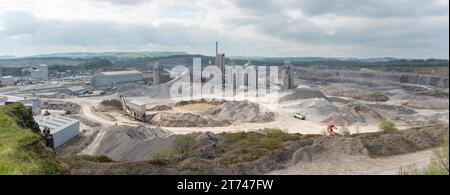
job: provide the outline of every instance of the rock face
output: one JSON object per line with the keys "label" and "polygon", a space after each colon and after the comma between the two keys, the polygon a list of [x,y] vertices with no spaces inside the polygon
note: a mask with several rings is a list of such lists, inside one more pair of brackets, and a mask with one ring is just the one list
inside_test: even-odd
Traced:
{"label": "rock face", "polygon": [[408,107],[419,109],[449,109],[449,104],[448,99],[429,98],[425,97],[417,97],[405,103],[404,105]]}
{"label": "rock face", "polygon": [[340,71],[338,72],[341,77],[352,78],[363,78],[368,80],[389,81],[410,84],[427,85],[442,88],[449,88],[449,79],[448,77],[429,75],[422,74],[400,73],[395,73],[373,72],[351,71]]}
{"label": "rock face", "polygon": [[[150,165],[147,161],[137,162],[96,163],[81,161],[73,162],[72,174],[189,174],[263,174],[276,169],[282,169],[288,166],[306,162],[313,162],[320,159],[325,155],[343,155],[377,157],[383,157],[408,153],[429,149],[438,146],[443,143],[445,135],[448,135],[448,126],[437,126],[433,127],[416,128],[408,130],[359,134],[346,137],[340,136],[302,135],[300,139],[289,142],[282,148],[274,151],[254,161],[234,164],[227,166],[214,159],[227,149],[220,146],[220,134],[205,133],[199,134],[194,134],[200,147],[192,153],[178,162],[165,165]],[[148,152],[149,148],[165,148],[160,139],[155,142],[161,145],[154,144],[150,147],[151,143],[142,144],[142,140],[133,147],[139,147]],[[115,148],[121,148],[122,140],[117,140],[113,148],[105,150],[116,153]],[[174,137],[172,136],[163,141],[167,143],[173,143]],[[124,154],[123,150],[120,154]]]}
{"label": "rock face", "polygon": [[39,126],[33,117],[32,111],[25,108],[23,105],[19,104],[13,104],[8,107],[9,109],[9,114],[16,122],[20,127],[24,128],[29,129],[36,133],[40,133],[40,129]]}

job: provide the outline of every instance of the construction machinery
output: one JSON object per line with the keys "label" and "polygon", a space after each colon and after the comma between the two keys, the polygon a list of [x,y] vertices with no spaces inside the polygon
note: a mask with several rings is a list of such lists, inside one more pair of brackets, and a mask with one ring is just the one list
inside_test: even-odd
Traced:
{"label": "construction machinery", "polygon": [[294,112],[296,113],[293,113],[293,117],[300,120],[306,120],[306,115],[302,113],[298,112]]}
{"label": "construction machinery", "polygon": [[127,103],[124,97],[125,96],[120,95],[120,101],[121,101],[124,112],[124,114],[137,120],[141,122],[145,122],[146,120],[146,105],[147,104],[135,101],[134,101]]}
{"label": "construction machinery", "polygon": [[337,127],[333,124],[328,124],[327,127],[327,132],[330,136],[331,135],[335,134],[335,132],[337,129]]}

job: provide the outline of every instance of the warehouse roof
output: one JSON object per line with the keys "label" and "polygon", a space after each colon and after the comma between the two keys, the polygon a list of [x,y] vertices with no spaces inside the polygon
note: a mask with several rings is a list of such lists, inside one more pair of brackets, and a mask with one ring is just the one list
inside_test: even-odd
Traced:
{"label": "warehouse roof", "polygon": [[135,70],[130,70],[132,71],[121,71],[105,72],[101,72],[101,74],[109,76],[118,76],[122,75],[137,74],[143,74],[139,71]]}
{"label": "warehouse roof", "polygon": [[67,89],[73,92],[77,92],[86,90],[85,89],[85,87],[81,86],[72,86],[74,87],[70,87]]}
{"label": "warehouse roof", "polygon": [[51,130],[51,134],[53,134],[66,128],[70,126],[79,122],[78,120],[61,116],[59,115],[52,115],[48,116],[42,117],[36,120],[39,125],[39,126],[48,128]]}

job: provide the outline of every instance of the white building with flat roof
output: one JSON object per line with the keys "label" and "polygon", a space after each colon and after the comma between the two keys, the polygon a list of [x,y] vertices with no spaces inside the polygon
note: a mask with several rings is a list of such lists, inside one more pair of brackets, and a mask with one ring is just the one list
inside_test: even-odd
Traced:
{"label": "white building with flat roof", "polygon": [[0,76],[0,80],[3,85],[12,85],[16,80],[16,78],[12,76]]}
{"label": "white building with flat roof", "polygon": [[31,80],[40,81],[48,80],[48,65],[42,64],[37,67],[32,69],[31,72]]}
{"label": "white building with flat roof", "polygon": [[42,132],[47,127],[50,131],[51,136],[52,134],[54,148],[57,148],[63,145],[72,139],[79,135],[80,124],[79,120],[74,119],[65,117],[58,115],[48,115],[50,116],[45,116],[37,119],[36,121],[38,124]]}
{"label": "white building with flat roof", "polygon": [[39,99],[33,98],[20,97],[16,96],[4,95],[0,95],[0,105],[6,105],[14,103],[20,103],[32,111],[33,115],[37,115],[41,113],[41,105]]}
{"label": "white building with flat roof", "polygon": [[98,87],[112,87],[116,85],[117,84],[130,83],[144,81],[144,74],[141,72],[136,70],[133,70],[129,71],[120,71],[106,72],[102,72],[92,77],[91,82],[91,86]]}

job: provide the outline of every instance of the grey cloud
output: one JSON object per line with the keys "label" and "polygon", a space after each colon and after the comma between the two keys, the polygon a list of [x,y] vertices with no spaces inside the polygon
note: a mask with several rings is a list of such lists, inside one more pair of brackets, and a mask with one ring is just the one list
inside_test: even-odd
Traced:
{"label": "grey cloud", "polygon": [[[280,39],[294,42],[301,45],[327,45],[335,48],[364,47],[372,51],[377,50],[396,49],[409,51],[411,56],[422,55],[421,51],[424,47],[435,52],[428,54],[436,56],[448,56],[449,38],[448,7],[439,7],[431,2],[435,1],[403,0],[396,1],[372,0],[360,0],[356,1],[346,0],[331,3],[325,0],[314,0],[290,1],[275,10],[264,9],[271,6],[264,3],[252,5],[249,0],[238,4],[241,11],[252,14],[252,17],[236,17],[225,20],[227,24],[236,28],[247,26],[253,26],[260,33]],[[300,10],[306,15],[295,18],[289,17],[285,10]],[[325,19],[328,15],[330,27],[317,24],[317,19]],[[264,14],[249,11],[249,9],[264,10]],[[332,19],[342,19],[335,24]]]}
{"label": "grey cloud", "polygon": [[269,14],[271,13],[280,11],[281,7],[272,0],[231,0],[230,2],[236,6],[234,7],[236,7],[252,14]]}
{"label": "grey cloud", "polygon": [[174,23],[165,23],[159,26],[155,26],[143,24],[119,23],[107,21],[89,21],[63,22],[55,20],[45,20],[39,19],[26,12],[14,12],[1,15],[0,24],[2,28],[0,32],[0,42],[17,42],[26,43],[33,45],[46,44],[68,46],[89,46],[93,47],[102,46],[106,46],[115,47],[120,50],[122,48],[132,48],[149,44],[169,46],[190,45],[201,45],[210,44],[219,39],[227,40],[222,35],[210,30],[196,27],[186,26]]}
{"label": "grey cloud", "polygon": [[311,15],[332,14],[352,16],[381,17],[404,16],[425,15],[435,15],[448,14],[448,7],[445,7],[433,4],[433,0],[429,1],[417,0],[394,0],[396,1],[388,0],[339,0],[339,2],[332,2],[328,0],[304,0],[300,1],[292,1],[292,5],[301,9],[306,14]]}
{"label": "grey cloud", "polygon": [[92,0],[95,1],[106,2],[108,3],[120,5],[132,5],[141,4],[141,3],[153,1],[154,0]]}
{"label": "grey cloud", "polygon": [[413,16],[428,15],[448,15],[449,11],[449,8],[436,3],[436,0],[394,0],[337,0],[284,0],[280,1],[270,0],[232,0],[231,2],[238,8],[248,13],[269,14],[276,12],[280,12],[289,9],[299,9],[305,14],[311,16],[330,14],[350,16],[377,17]]}

